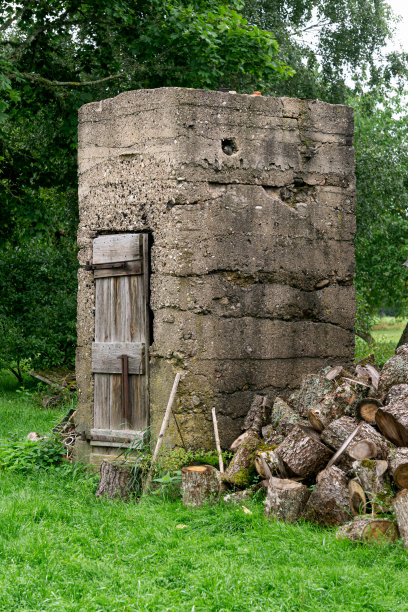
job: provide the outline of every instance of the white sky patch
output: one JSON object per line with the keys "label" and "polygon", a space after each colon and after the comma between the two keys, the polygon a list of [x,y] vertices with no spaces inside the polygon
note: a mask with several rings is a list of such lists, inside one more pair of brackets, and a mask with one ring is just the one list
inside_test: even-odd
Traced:
{"label": "white sky patch", "polygon": [[390,5],[393,10],[395,14],[401,16],[401,21],[397,25],[396,31],[392,43],[391,42],[388,48],[398,50],[402,47],[404,51],[408,52],[408,0],[387,0],[388,4]]}

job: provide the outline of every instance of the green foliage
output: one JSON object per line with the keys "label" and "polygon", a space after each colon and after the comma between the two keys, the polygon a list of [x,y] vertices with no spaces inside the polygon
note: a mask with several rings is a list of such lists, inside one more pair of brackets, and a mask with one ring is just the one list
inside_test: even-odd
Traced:
{"label": "green foliage", "polygon": [[385,104],[383,98],[371,95],[350,99],[355,109],[355,132],[357,195],[357,233],[355,242],[356,250],[356,287],[367,318],[368,312],[372,314],[381,307],[392,307],[397,316],[407,311],[408,283],[408,269],[403,266],[408,257],[408,116],[406,101],[394,91]]}
{"label": "green foliage", "polygon": [[66,452],[66,450],[59,437],[53,436],[36,442],[28,440],[4,442],[0,445],[0,470],[5,470],[25,472],[34,470],[43,469],[47,470],[55,468],[60,465]]}

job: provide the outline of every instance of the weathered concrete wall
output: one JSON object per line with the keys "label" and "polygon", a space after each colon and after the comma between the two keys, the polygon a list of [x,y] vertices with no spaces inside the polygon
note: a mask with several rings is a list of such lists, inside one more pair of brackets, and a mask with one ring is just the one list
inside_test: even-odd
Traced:
{"label": "weathered concrete wall", "polygon": [[[80,264],[91,259],[92,239],[102,232],[148,231],[154,236],[151,252],[151,306],[154,316],[150,380],[151,424],[158,431],[176,370],[187,372],[179,388],[177,411],[185,438],[194,446],[213,446],[211,407],[216,406],[222,439],[225,446],[238,434],[254,391],[286,394],[299,383],[302,374],[327,364],[352,361],[354,350],[353,332],[355,309],[353,282],[355,215],[355,194],[352,108],[307,100],[267,98],[190,89],[167,88],[127,92],[111,99],[81,107],[79,117]],[[94,331],[92,273],[80,269],[79,282],[77,375],[81,392],[79,427],[88,430],[92,423],[92,383],[90,349]]]}

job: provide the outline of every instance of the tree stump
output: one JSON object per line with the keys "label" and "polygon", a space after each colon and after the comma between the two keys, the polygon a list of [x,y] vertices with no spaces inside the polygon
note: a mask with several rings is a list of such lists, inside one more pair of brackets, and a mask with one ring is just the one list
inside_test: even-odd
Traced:
{"label": "tree stump", "polygon": [[117,498],[125,500],[128,499],[135,488],[135,480],[132,474],[130,466],[124,466],[106,461],[102,461],[100,467],[100,479],[97,490],[95,494],[96,497],[102,497]]}
{"label": "tree stump", "polygon": [[351,479],[348,484],[350,504],[353,515],[361,515],[366,513],[367,505],[367,501],[365,493],[362,487],[357,479]]}
{"label": "tree stump", "polygon": [[375,425],[375,416],[377,412],[378,408],[382,406],[382,403],[376,398],[366,397],[368,398],[364,398],[357,403],[355,411],[356,419],[363,420],[371,425]]}
{"label": "tree stump", "polygon": [[348,484],[347,478],[343,471],[334,465],[323,472],[310,496],[303,513],[303,517],[307,520],[319,523],[326,526],[335,525],[340,525],[349,520],[352,512],[350,504]]}
{"label": "tree stump", "polygon": [[399,448],[392,451],[389,456],[389,465],[391,473],[393,480],[397,486],[401,489],[408,489],[408,448]]}
{"label": "tree stump", "polygon": [[398,401],[398,400],[378,409],[375,417],[377,425],[383,435],[395,445],[401,447],[408,446],[408,401],[406,400]]}
{"label": "tree stump", "polygon": [[386,512],[390,509],[392,502],[392,492],[390,486],[385,477],[386,472],[388,468],[388,462],[384,460],[364,460],[353,462],[353,469],[371,505],[373,511]]}
{"label": "tree stump", "polygon": [[201,465],[197,466],[182,467],[182,500],[184,505],[197,507],[205,503],[212,502],[218,500],[221,490],[221,478],[220,473],[215,467],[208,465]]}
{"label": "tree stump", "polygon": [[400,491],[396,497],[393,502],[393,506],[397,522],[399,529],[400,535],[403,541],[405,547],[408,548],[408,489],[403,489],[405,490]]}
{"label": "tree stump", "polygon": [[408,379],[408,345],[404,344],[398,348],[395,353],[385,364],[380,374],[378,389],[378,393],[381,398],[385,397],[393,386],[406,383]]}
{"label": "tree stump", "polygon": [[[322,442],[333,449],[338,450],[347,438],[355,429],[358,425],[357,421],[350,417],[344,416],[331,423],[328,427],[324,429],[321,435]],[[380,459],[387,459],[391,445],[386,439],[367,423],[363,423],[358,433],[354,439],[354,443],[367,439],[375,443],[377,447],[377,457]]]}
{"label": "tree stump", "polygon": [[330,449],[320,442],[317,435],[313,432],[307,431],[298,425],[296,425],[285,439],[275,450],[276,454],[280,457],[283,462],[285,468],[290,477],[299,477],[303,479],[309,478],[315,475],[326,465],[333,453]]}
{"label": "tree stump", "polygon": [[354,521],[340,527],[337,532],[336,537],[339,539],[348,539],[357,542],[377,542],[384,541],[394,543],[398,536],[398,532],[396,526],[392,521],[383,519],[374,519],[370,517],[365,517]]}
{"label": "tree stump", "polygon": [[223,479],[227,482],[238,487],[245,488],[250,484],[252,476],[255,472],[254,463],[254,458],[256,449],[262,442],[258,434],[248,429],[249,434],[240,445],[237,450],[223,476]]}
{"label": "tree stump", "polygon": [[301,483],[291,480],[274,478],[270,478],[266,497],[264,514],[289,523],[295,522],[299,517],[311,493],[310,489]]}

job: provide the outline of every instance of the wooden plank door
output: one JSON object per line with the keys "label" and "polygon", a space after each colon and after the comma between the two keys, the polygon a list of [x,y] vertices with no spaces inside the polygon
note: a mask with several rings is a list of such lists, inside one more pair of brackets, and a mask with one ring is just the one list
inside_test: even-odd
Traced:
{"label": "wooden plank door", "polygon": [[[95,285],[95,341],[92,346],[92,369],[94,373],[94,433],[100,431],[143,431],[148,425],[149,418],[147,393],[149,332],[148,309],[148,236],[144,234],[115,234],[99,236],[93,242],[93,261],[91,266],[94,271]],[[122,371],[126,360],[128,373]]]}

